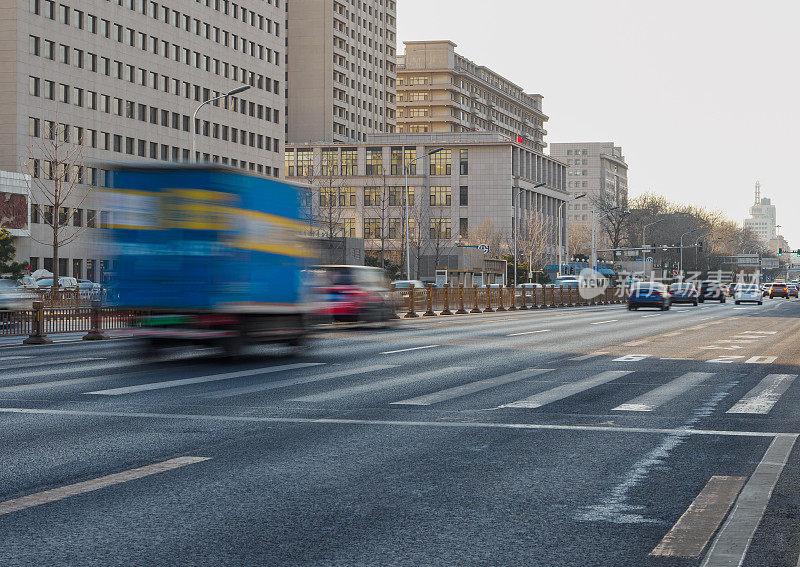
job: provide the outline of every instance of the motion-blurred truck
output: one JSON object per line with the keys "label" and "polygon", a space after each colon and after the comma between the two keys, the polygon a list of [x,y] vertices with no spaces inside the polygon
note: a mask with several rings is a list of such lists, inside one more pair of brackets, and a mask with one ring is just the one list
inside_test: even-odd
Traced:
{"label": "motion-blurred truck", "polygon": [[246,344],[278,341],[297,348],[303,345],[308,332],[307,317],[310,308],[305,296],[304,269],[314,256],[301,215],[301,190],[296,186],[214,165],[112,165],[110,188],[106,194],[112,214],[111,243],[116,265],[114,288],[118,307],[146,313],[131,323],[150,349],[183,344],[203,344],[221,347],[233,355]]}

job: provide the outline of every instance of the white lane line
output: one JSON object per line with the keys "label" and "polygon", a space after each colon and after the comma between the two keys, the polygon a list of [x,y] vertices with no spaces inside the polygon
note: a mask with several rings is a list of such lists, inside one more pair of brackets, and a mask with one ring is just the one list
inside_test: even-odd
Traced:
{"label": "white lane line", "polygon": [[310,402],[314,403],[323,402],[334,400],[370,392],[372,392],[437,378],[443,375],[447,376],[455,372],[465,370],[471,370],[472,367],[449,366],[425,372],[407,374],[387,379],[349,387],[340,388],[317,394],[309,395],[291,399],[291,401],[300,402]]}
{"label": "white lane line", "polygon": [[537,376],[553,370],[554,369],[528,369],[478,381],[463,385],[450,388],[429,394],[391,403],[391,405],[407,405],[426,406],[464,396],[498,386]]}
{"label": "white lane line", "polygon": [[184,456],[134,469],[97,478],[37,493],[6,501],[0,503],[0,516],[72,497],[126,482],[161,473],[189,465],[209,460],[209,457]]}
{"label": "white lane line", "polygon": [[0,361],[9,361],[16,360],[27,359],[34,358],[31,356],[7,356],[3,357],[0,357]]}
{"label": "white lane line", "polygon": [[571,361],[583,361],[600,356],[608,354],[607,352],[594,352],[596,353],[592,353],[575,357],[568,359]]}
{"label": "white lane line", "polygon": [[744,362],[747,364],[772,364],[777,360],[777,356],[754,356]]}
{"label": "white lane line", "polygon": [[688,372],[664,385],[658,387],[612,409],[612,411],[636,411],[643,412],[652,411],[656,408],[686,392],[713,376],[715,373],[697,372]]}
{"label": "white lane line", "polygon": [[609,323],[618,322],[618,320],[605,320],[607,321],[603,321],[590,323],[592,325],[596,325],[605,324]]}
{"label": "white lane line", "polygon": [[519,336],[526,335],[541,333],[552,332],[548,329],[544,329],[542,330],[537,330],[525,332],[515,333],[507,335],[509,337]]}
{"label": "white lane line", "polygon": [[752,389],[732,407],[725,413],[734,414],[767,414],[773,407],[797,377],[797,375],[785,374],[769,374],[757,385]]}
{"label": "white lane line", "polygon": [[72,385],[83,384],[105,380],[109,380],[113,378],[112,376],[92,376],[90,377],[51,381],[0,387],[0,393],[14,393],[51,388],[63,387]]}
{"label": "white lane line", "polygon": [[773,438],[781,434],[776,432],[671,428],[658,428],[570,425],[523,423],[471,422],[460,421],[456,422],[440,421],[431,422],[421,421],[320,418],[267,417],[196,414],[177,414],[72,410],[54,410],[34,408],[0,408],[0,413],[11,413],[35,415],[53,415],[83,417],[88,416],[130,419],[181,420],[202,422],[317,424],[446,428],[487,428],[521,430],[577,431],[615,433],[634,433],[652,435],[690,435],[759,438]]}
{"label": "white lane line", "polygon": [[784,468],[798,436],[794,434],[778,434],[770,445],[761,461],[742,490],[727,520],[718,533],[700,567],[740,566],[743,562],[755,532],[760,523],[779,477]]}
{"label": "white lane line", "polygon": [[385,355],[390,354],[420,350],[424,349],[428,349],[440,346],[442,345],[425,345],[427,346],[422,346],[403,349],[390,351],[386,351],[379,353]]}
{"label": "white lane line", "polygon": [[500,408],[519,408],[534,409],[566,398],[632,373],[634,371],[606,371],[585,379],[555,387],[551,389],[531,396],[521,400],[500,406]]}
{"label": "white lane line", "polygon": [[297,363],[271,367],[267,367],[242,371],[189,378],[144,384],[89,392],[83,394],[108,395],[119,395],[142,392],[176,387],[194,384],[227,380],[238,378],[304,368],[322,365],[323,363]]}
{"label": "white lane line", "polygon": [[356,376],[356,375],[390,369],[397,365],[380,364],[368,366],[347,370],[336,371],[307,377],[300,377],[235,388],[216,393],[203,395],[201,396],[207,399],[218,399],[283,388],[298,385],[307,384],[342,377]]}

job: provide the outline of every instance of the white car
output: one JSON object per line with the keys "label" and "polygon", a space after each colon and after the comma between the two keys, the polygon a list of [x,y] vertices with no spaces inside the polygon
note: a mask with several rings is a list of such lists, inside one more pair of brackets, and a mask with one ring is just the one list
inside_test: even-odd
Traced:
{"label": "white car", "polygon": [[734,296],[735,304],[739,305],[743,302],[754,302],[761,306],[763,302],[762,290],[755,284],[740,284],[736,286]]}

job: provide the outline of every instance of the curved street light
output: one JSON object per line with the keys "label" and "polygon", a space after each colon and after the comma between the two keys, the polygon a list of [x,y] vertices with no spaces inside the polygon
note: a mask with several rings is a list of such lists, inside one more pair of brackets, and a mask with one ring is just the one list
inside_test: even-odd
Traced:
{"label": "curved street light", "polygon": [[[513,229],[513,244],[514,248],[513,253],[513,283],[516,288],[517,270],[517,244],[518,222],[518,203],[520,188],[515,188],[517,189],[514,194],[514,198],[512,204],[514,212]],[[536,189],[545,186],[546,182],[541,182],[534,185],[531,189]],[[529,263],[529,274],[531,270],[530,261]]]}
{"label": "curved street light", "polygon": [[193,115],[192,126],[193,135],[192,138],[192,147],[191,162],[197,162],[196,153],[197,122],[197,115],[203,106],[210,103],[245,91],[252,87],[249,85],[242,85],[223,94],[204,101],[197,107]]}
{"label": "curved street light", "polygon": [[562,241],[563,232],[562,225],[562,213],[561,211],[564,204],[586,197],[589,193],[581,193],[581,194],[574,196],[570,199],[565,200],[560,203],[558,207],[558,265],[557,276],[561,277],[562,261],[562,250],[563,246]]}
{"label": "curved street light", "polygon": [[[408,178],[410,166],[417,161],[435,154],[445,149],[443,146],[430,151],[423,155],[413,159],[407,164],[405,164],[405,146],[403,146],[403,155],[405,179],[405,191],[404,195],[405,199],[405,224],[406,260],[406,279],[411,281],[410,258],[410,242],[409,219],[409,211]],[[417,227],[417,230],[421,230],[421,227]]]}

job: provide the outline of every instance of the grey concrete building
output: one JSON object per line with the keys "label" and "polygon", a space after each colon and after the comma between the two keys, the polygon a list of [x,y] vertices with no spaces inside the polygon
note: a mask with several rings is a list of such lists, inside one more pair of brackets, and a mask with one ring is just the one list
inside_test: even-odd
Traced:
{"label": "grey concrete building", "polygon": [[287,142],[294,143],[364,141],[368,133],[388,133],[396,131],[396,0],[286,0],[287,65]]}
{"label": "grey concrete building", "polygon": [[[567,206],[570,223],[577,228],[591,226],[591,209],[599,210],[604,207],[623,206],[627,203],[628,187],[627,171],[628,167],[621,148],[613,142],[579,142],[575,143],[550,143],[550,155],[567,165],[567,189],[572,196],[586,192],[588,196]],[[598,236],[602,233],[598,230]]]}
{"label": "grey concrete building", "polygon": [[[523,227],[535,225],[542,228],[542,245],[550,261],[557,255],[557,214],[566,197],[566,166],[553,158],[534,151],[500,133],[461,133],[370,135],[365,142],[348,144],[316,144],[286,145],[286,179],[307,183],[315,189],[310,194],[310,212],[320,236],[365,237],[367,253],[376,255],[382,247],[397,263],[404,248],[405,204],[405,166],[409,169],[409,219],[411,226],[412,257],[435,256],[427,265],[432,270],[444,256],[452,255],[458,244],[490,244],[492,256],[511,251],[514,219],[518,219],[521,237]],[[412,161],[441,146],[441,151],[427,158]],[[422,277],[432,277],[433,273],[421,273]],[[566,218],[561,224],[566,235]]]}
{"label": "grey concrete building", "polygon": [[[761,197],[761,187],[760,182],[757,182],[755,188],[755,200],[753,205],[749,209],[750,217],[744,220],[744,228],[752,230],[764,243],[770,244],[770,242],[778,239],[777,228],[777,211],[776,206],[772,204],[771,199]],[[783,246],[775,245],[771,248],[777,249]]]}
{"label": "grey concrete building", "polygon": [[[91,245],[96,226],[109,219],[103,204],[92,195],[78,206],[79,195],[106,183],[102,163],[133,160],[174,161],[190,159],[193,126],[197,131],[197,159],[225,164],[273,177],[281,177],[284,139],[284,16],[282,0],[83,0],[76,2],[45,0],[6,0],[0,4],[0,160],[0,169],[10,171],[25,169],[46,183],[52,163],[36,151],[48,138],[58,136],[62,144],[80,147],[82,168],[74,170],[82,189],[62,213],[68,224],[84,234],[62,250],[60,274],[99,278],[100,252]],[[48,238],[47,227],[36,221],[46,214],[47,203],[34,192],[30,203],[41,205],[31,216],[31,238],[18,237],[18,256],[36,267],[46,267],[51,254],[47,246],[36,243]],[[251,85],[248,91],[204,107],[193,124],[192,115],[201,102],[242,85]]]}
{"label": "grey concrete building", "polygon": [[542,152],[546,146],[544,125],[549,119],[542,111],[542,95],[526,93],[521,87],[488,68],[477,64],[455,52],[456,44],[450,41],[405,41],[405,53],[398,59],[398,133],[449,132],[498,132],[537,152]]}

